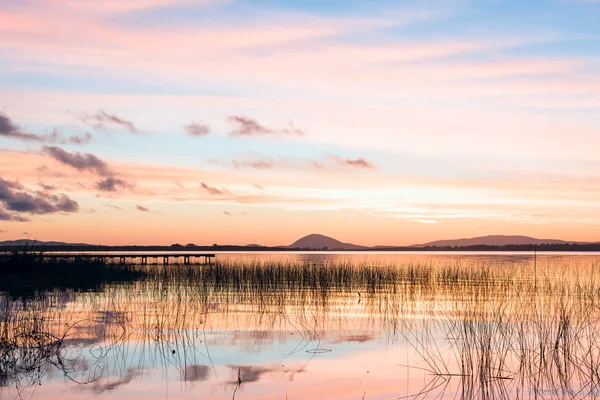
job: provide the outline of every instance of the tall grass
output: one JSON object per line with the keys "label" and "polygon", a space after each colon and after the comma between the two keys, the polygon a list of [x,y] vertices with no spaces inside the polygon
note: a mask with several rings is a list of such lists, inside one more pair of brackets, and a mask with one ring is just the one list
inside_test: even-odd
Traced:
{"label": "tall grass", "polygon": [[[148,266],[131,265],[119,266],[118,270],[137,277],[128,282],[103,286],[102,290],[89,291],[65,298],[65,289],[51,291],[36,301],[4,298],[0,315],[0,379],[7,385],[19,381],[19,376],[31,376],[32,366],[44,359],[61,368],[67,364],[59,362],[65,343],[83,346],[100,345],[113,350],[134,339],[144,356],[153,355],[159,364],[180,367],[210,358],[210,349],[205,340],[200,346],[198,338],[207,326],[250,327],[257,331],[278,332],[283,340],[286,331],[293,330],[309,338],[323,337],[343,324],[343,319],[358,315],[380,332],[402,339],[421,356],[414,364],[425,364],[424,376],[431,376],[432,382],[417,398],[452,396],[470,399],[550,398],[555,399],[596,397],[600,392],[600,275],[597,263],[551,262],[539,265],[536,272],[528,262],[494,263],[483,261],[408,263],[397,265],[339,262],[322,265],[306,262],[231,262],[203,266],[185,265]],[[80,379],[83,372],[71,366],[66,375],[87,383],[100,372],[86,371],[86,379]],[[263,340],[259,334],[251,339],[254,344]],[[131,365],[122,365],[123,373],[130,370]]]}

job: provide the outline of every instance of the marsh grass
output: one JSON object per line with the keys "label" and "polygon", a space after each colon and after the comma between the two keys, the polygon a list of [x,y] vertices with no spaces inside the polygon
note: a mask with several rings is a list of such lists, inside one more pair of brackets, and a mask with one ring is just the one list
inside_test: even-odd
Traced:
{"label": "marsh grass", "polygon": [[[5,385],[14,382],[40,360],[51,359],[53,365],[65,369],[56,359],[56,343],[78,343],[83,348],[98,345],[114,351],[134,337],[141,358],[151,357],[160,365],[185,370],[186,365],[211,362],[211,350],[204,327],[235,323],[284,337],[286,331],[293,330],[307,340],[320,340],[350,315],[359,316],[390,338],[401,338],[420,358],[403,368],[418,368],[430,381],[414,398],[460,397],[466,399],[491,399],[534,398],[563,399],[592,398],[600,395],[600,276],[597,263],[542,262],[535,271],[527,261],[497,263],[467,260],[454,262],[404,263],[399,265],[340,262],[321,264],[306,262],[219,262],[208,266],[186,265],[149,266],[129,265],[99,266],[108,274],[117,273],[133,279],[114,279],[110,285],[58,301],[65,289],[49,291],[42,300],[30,301],[5,298],[0,316],[0,378]],[[248,338],[255,347],[268,336],[257,334]],[[68,369],[67,376],[81,376],[83,370]],[[85,373],[88,378],[98,376],[88,366]],[[121,365],[122,374],[128,374],[132,365]],[[59,304],[74,303],[68,312]],[[82,264],[62,268],[82,269]]]}

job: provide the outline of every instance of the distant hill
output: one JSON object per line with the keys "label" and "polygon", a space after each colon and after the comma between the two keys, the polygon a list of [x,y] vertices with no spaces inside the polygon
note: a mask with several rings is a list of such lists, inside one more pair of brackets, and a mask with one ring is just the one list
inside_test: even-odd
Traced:
{"label": "distant hill", "polygon": [[264,246],[252,243],[245,245],[216,245],[208,246],[189,244],[185,246],[179,245],[166,246],[162,245],[147,246],[133,245],[122,245],[118,246],[96,245],[81,243],[70,243],[54,241],[38,241],[23,239],[16,240],[0,241],[0,251],[4,251],[43,248],[44,251],[173,251],[174,247],[188,251],[284,251],[292,249],[309,250],[323,250],[376,251],[419,251],[423,250],[434,251],[439,250],[508,251],[532,251],[534,245],[543,246],[540,250],[551,251],[600,251],[600,242],[578,242],[555,239],[541,239],[525,236],[491,235],[472,238],[466,238],[451,240],[440,240],[427,243],[409,246],[378,246],[370,247],[341,242],[333,238],[318,234],[311,234],[300,239],[288,246],[284,245],[276,246]]}
{"label": "distant hill", "polygon": [[302,249],[312,249],[319,250],[326,248],[329,250],[356,250],[365,249],[366,247],[342,242],[330,237],[318,234],[310,234],[298,240],[292,244],[288,246],[289,248]]}
{"label": "distant hill", "polygon": [[27,239],[20,239],[16,240],[0,241],[0,247],[22,247],[29,246],[27,247],[46,246],[91,246],[93,245],[82,243],[71,243],[52,241],[48,241],[46,242],[42,241],[38,241]]}
{"label": "distant hill", "polygon": [[564,244],[575,243],[556,239],[539,239],[527,236],[511,235],[491,235],[487,236],[484,236],[472,238],[464,238],[452,240],[441,240],[413,246],[411,247],[430,247],[435,246],[439,247],[456,246],[478,246],[482,245],[493,246],[522,245]]}

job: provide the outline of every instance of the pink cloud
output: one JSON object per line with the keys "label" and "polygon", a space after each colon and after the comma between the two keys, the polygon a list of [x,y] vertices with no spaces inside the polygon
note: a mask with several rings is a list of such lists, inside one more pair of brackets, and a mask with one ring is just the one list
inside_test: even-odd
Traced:
{"label": "pink cloud", "polygon": [[88,124],[95,129],[101,130],[105,130],[111,127],[119,127],[125,129],[131,133],[139,133],[139,132],[135,125],[131,121],[117,115],[108,113],[103,110],[99,110],[96,114],[90,115],[85,115],[80,118],[84,123]]}
{"label": "pink cloud", "polygon": [[275,131],[271,129],[264,126],[254,119],[248,117],[242,116],[229,116],[227,119],[234,127],[230,134],[232,136],[253,136],[270,135],[275,133]]}
{"label": "pink cloud", "polygon": [[139,211],[144,212],[150,212],[150,209],[144,206],[139,205],[135,205],[135,207],[134,208]]}
{"label": "pink cloud", "polygon": [[[182,79],[192,80],[208,76],[214,81],[230,84],[247,83],[249,75],[257,82],[267,82],[301,92],[317,82],[320,89],[340,94],[360,92],[362,97],[383,97],[396,96],[401,86],[403,96],[416,100],[423,99],[451,100],[462,97],[522,95],[512,100],[517,103],[529,101],[524,96],[534,93],[586,93],[600,96],[600,86],[591,79],[584,80],[581,69],[590,65],[591,60],[556,57],[545,59],[526,57],[504,57],[485,62],[443,60],[439,57],[483,51],[497,51],[528,43],[550,41],[557,37],[535,35],[516,37],[504,36],[500,37],[417,41],[400,40],[364,45],[340,43],[329,39],[358,29],[389,26],[393,19],[347,19],[284,15],[276,22],[261,23],[249,22],[234,27],[220,22],[210,27],[182,26],[178,28],[127,26],[107,22],[103,14],[84,12],[78,9],[94,6],[99,3],[88,1],[63,0],[54,2],[54,7],[44,8],[44,2],[17,7],[10,11],[0,11],[0,31],[5,32],[4,45],[13,47],[13,61],[26,63],[45,71],[64,71],[65,66],[72,67],[73,73],[86,74],[81,69],[99,67],[125,77],[172,82]],[[116,1],[110,1],[102,8],[109,14],[124,8],[134,9],[161,6],[165,1],[155,0],[148,3],[138,1],[122,6]],[[263,132],[277,131],[300,136],[305,131],[291,126],[280,128],[260,125]],[[59,67],[43,63],[47,59],[61,60]],[[537,78],[528,82],[517,78],[525,75]],[[86,31],[86,36],[72,35],[73,31]],[[562,82],[547,75],[564,75]],[[486,79],[511,79],[501,83]],[[190,55],[189,48],[198,50]]]}
{"label": "pink cloud", "polygon": [[200,182],[200,189],[206,193],[212,196],[230,196],[231,194],[232,193],[228,190],[224,188],[220,188],[208,186],[206,183],[202,182],[201,184]]}
{"label": "pink cloud", "polygon": [[333,158],[339,165],[352,167],[364,169],[374,169],[375,167],[372,163],[368,161],[363,158],[351,159],[346,159],[337,157],[333,157]]}
{"label": "pink cloud", "polygon": [[253,160],[233,160],[232,165],[236,168],[250,168],[259,170],[272,169],[275,165],[275,161],[268,159],[257,159]]}
{"label": "pink cloud", "polygon": [[194,122],[184,126],[184,129],[188,135],[198,137],[207,136],[210,132],[210,127],[206,124],[199,122]]}
{"label": "pink cloud", "polygon": [[302,130],[295,127],[292,121],[289,124],[283,128],[279,129],[268,127],[260,123],[255,119],[244,116],[228,116],[227,121],[234,126],[229,136],[238,137],[244,137],[278,135],[304,136],[305,132]]}

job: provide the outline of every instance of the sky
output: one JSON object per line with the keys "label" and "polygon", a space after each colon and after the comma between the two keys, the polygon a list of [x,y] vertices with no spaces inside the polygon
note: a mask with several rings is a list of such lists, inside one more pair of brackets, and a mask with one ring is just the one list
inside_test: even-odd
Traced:
{"label": "sky", "polygon": [[521,235],[582,241],[600,240],[600,0],[446,0],[442,1],[340,0],[0,0],[0,240],[23,238],[104,244],[241,244],[286,245],[309,233],[322,233],[346,242],[368,245],[408,245],[436,240],[495,234]]}

